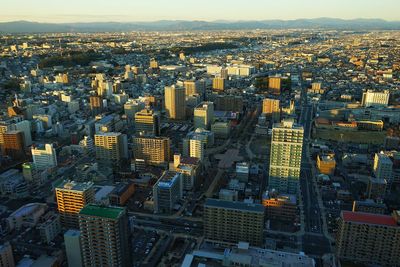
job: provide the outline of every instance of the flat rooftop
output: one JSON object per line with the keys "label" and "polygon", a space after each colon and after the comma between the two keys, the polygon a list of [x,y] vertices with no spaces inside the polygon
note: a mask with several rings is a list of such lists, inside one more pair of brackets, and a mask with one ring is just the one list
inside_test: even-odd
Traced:
{"label": "flat rooftop", "polygon": [[370,224],[386,226],[398,226],[397,222],[396,221],[392,216],[386,215],[368,213],[360,212],[342,211],[342,217],[345,222],[351,222],[363,224]]}
{"label": "flat rooftop", "polygon": [[123,213],[125,209],[124,208],[116,207],[108,207],[91,204],[87,204],[84,208],[83,207],[79,213],[81,215],[85,215],[99,217],[114,219],[118,219]]}
{"label": "flat rooftop", "polygon": [[218,199],[208,198],[203,206],[207,207],[211,207],[228,209],[233,210],[239,210],[247,212],[253,212],[264,213],[264,206],[260,204],[248,203],[241,202],[235,201],[230,201]]}
{"label": "flat rooftop", "polygon": [[84,191],[92,187],[94,183],[90,182],[79,182],[68,180],[63,180],[55,184],[55,188],[58,189],[70,190],[79,191]]}

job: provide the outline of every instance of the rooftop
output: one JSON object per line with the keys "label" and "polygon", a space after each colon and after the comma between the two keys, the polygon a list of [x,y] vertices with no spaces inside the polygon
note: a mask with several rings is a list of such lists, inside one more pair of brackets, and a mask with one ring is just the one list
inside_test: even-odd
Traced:
{"label": "rooftop", "polygon": [[392,217],[393,216],[368,213],[360,212],[342,211],[342,217],[345,222],[349,222],[365,224],[370,224],[386,226],[398,226],[396,220]]}
{"label": "rooftop", "polygon": [[231,201],[216,199],[208,198],[203,206],[221,208],[235,210],[240,210],[248,212],[253,212],[264,213],[264,206],[260,204],[247,203],[235,201]]}
{"label": "rooftop", "polygon": [[63,180],[55,184],[55,188],[57,189],[61,189],[79,191],[83,191],[87,190],[93,186],[93,183],[91,182],[79,182],[68,180]]}
{"label": "rooftop", "polygon": [[85,215],[99,217],[114,219],[117,219],[121,216],[125,210],[124,208],[114,207],[109,207],[91,204],[87,204],[84,208],[83,207],[79,213],[81,215]]}

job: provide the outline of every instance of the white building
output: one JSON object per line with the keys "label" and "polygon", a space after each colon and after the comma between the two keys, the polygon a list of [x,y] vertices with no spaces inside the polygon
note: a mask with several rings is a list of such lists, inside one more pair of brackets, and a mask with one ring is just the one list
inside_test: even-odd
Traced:
{"label": "white building", "polygon": [[362,105],[366,107],[375,106],[381,106],[385,107],[388,106],[390,94],[391,93],[387,90],[386,90],[382,92],[375,92],[371,90],[367,90],[367,91],[363,93],[362,100]]}
{"label": "white building", "polygon": [[47,144],[43,145],[37,146],[32,146],[32,149],[31,149],[33,161],[37,169],[41,170],[44,169],[52,168],[57,166],[57,160],[56,151],[52,144]]}

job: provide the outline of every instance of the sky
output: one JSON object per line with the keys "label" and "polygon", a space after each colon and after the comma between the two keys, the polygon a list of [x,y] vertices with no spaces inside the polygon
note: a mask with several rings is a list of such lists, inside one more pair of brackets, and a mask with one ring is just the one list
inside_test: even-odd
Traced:
{"label": "sky", "polygon": [[286,20],[302,18],[314,18],[325,17],[349,19],[358,18],[378,18],[393,21],[400,21],[400,0],[0,0],[0,21],[7,21],[24,20],[40,22],[53,22],[57,23],[68,22],[101,22],[112,21],[123,22],[169,20],[203,20],[207,21],[220,20],[255,20],[282,19]]}

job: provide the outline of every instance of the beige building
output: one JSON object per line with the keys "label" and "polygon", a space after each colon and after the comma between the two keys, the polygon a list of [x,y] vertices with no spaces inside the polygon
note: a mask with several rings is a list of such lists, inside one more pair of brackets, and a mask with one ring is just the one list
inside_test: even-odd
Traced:
{"label": "beige building", "polygon": [[267,98],[263,100],[262,107],[262,113],[265,113],[267,117],[271,119],[271,121],[275,122],[279,122],[280,120],[280,100],[276,99]]}
{"label": "beige building", "polygon": [[135,114],[135,123],[136,133],[147,135],[151,135],[158,136],[160,133],[160,117],[159,113],[152,111],[154,110],[145,109],[141,111],[140,111]]}
{"label": "beige building", "polygon": [[275,94],[279,95],[281,91],[281,77],[269,77],[269,82],[268,87],[270,91],[274,94]]}
{"label": "beige building", "polygon": [[141,159],[145,160],[147,164],[152,165],[157,165],[168,164],[170,157],[170,139],[166,137],[137,137],[133,139],[134,148],[133,149],[134,157],[137,159]]}
{"label": "beige building", "polygon": [[226,80],[223,78],[219,77],[215,77],[214,79],[213,77],[212,88],[212,89],[220,91],[224,91],[226,88]]}
{"label": "beige building", "polygon": [[209,130],[211,125],[213,121],[214,113],[214,106],[213,102],[201,102],[194,110],[194,119],[193,117],[194,126],[197,130],[197,128],[201,128]]}
{"label": "beige building", "polygon": [[103,162],[114,163],[119,163],[122,158],[126,158],[126,154],[127,146],[126,136],[118,132],[108,132],[104,133],[100,133],[95,135],[95,145],[96,159]]}
{"label": "beige building", "polygon": [[260,204],[255,204],[214,199],[207,199],[204,205],[204,235],[207,240],[218,243],[233,244],[243,241],[255,246],[262,246],[263,240],[264,218],[265,218],[264,207]]}
{"label": "beige building", "polygon": [[82,183],[71,181],[64,180],[55,186],[55,190],[57,205],[57,209],[60,215],[60,220],[62,225],[66,228],[78,229],[78,214],[83,207],[89,203],[93,203],[95,200],[94,194],[95,195],[93,184],[92,182]]}
{"label": "beige building", "polygon": [[387,90],[386,90],[382,92],[376,92],[371,90],[367,90],[367,91],[363,93],[362,100],[362,105],[365,107],[376,106],[374,107],[384,106],[382,107],[388,106],[390,94],[391,93]]}
{"label": "beige building", "polygon": [[178,120],[185,120],[186,117],[185,90],[183,87],[169,86],[165,87],[165,106],[166,114],[169,119]]}

